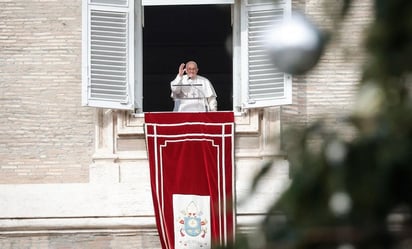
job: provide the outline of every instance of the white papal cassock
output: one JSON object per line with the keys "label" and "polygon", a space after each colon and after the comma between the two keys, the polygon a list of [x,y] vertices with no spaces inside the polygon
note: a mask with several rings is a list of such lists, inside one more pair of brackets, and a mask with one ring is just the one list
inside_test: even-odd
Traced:
{"label": "white papal cassock", "polygon": [[217,111],[217,103],[216,99],[217,95],[212,85],[208,79],[204,77],[197,75],[193,80],[186,75],[181,76],[177,75],[177,77],[170,83],[172,94],[171,92],[171,97],[174,99],[175,103],[173,111],[184,112],[198,112],[213,111]]}

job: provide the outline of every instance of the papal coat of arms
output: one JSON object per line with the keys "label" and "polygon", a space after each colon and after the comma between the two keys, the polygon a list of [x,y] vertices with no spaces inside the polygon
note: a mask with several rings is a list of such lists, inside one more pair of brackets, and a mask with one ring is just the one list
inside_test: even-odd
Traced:
{"label": "papal coat of arms", "polygon": [[178,223],[181,224],[180,235],[183,237],[187,235],[192,237],[196,237],[199,236],[203,238],[204,238],[207,232],[206,223],[207,225],[207,220],[204,218],[202,218],[203,213],[193,201],[188,204],[188,205],[185,210],[181,210],[182,217],[179,218]]}
{"label": "papal coat of arms", "polygon": [[174,227],[175,249],[211,249],[210,214],[210,196],[206,196],[182,194],[174,194],[173,197]]}

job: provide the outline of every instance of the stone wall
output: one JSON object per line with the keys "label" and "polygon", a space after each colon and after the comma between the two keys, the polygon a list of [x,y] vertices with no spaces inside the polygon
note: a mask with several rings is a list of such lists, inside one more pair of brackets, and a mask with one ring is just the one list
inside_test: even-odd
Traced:
{"label": "stone wall", "polygon": [[61,234],[57,233],[53,234],[33,234],[29,236],[25,235],[6,236],[0,236],[0,248],[5,249],[21,249],[25,248],[30,249],[67,249],[71,248],[82,249],[107,249],[111,248],[120,249],[134,249],[138,248],[151,249],[158,249],[160,246],[157,234],[147,234],[143,235],[140,233],[131,231],[127,232],[110,232],[90,233],[82,231],[78,231],[75,233],[71,233]]}
{"label": "stone wall", "polygon": [[94,109],[81,107],[81,1],[33,0],[2,0],[0,4],[0,77],[0,184],[57,183],[87,182],[90,160],[93,149],[93,123]]}
{"label": "stone wall", "polygon": [[363,45],[363,39],[367,26],[373,17],[371,13],[372,1],[368,0],[357,1],[353,1],[351,9],[345,19],[341,22],[338,21],[338,12],[341,7],[338,2],[313,0],[307,0],[305,3],[294,1],[296,9],[304,10],[309,19],[321,29],[329,31],[331,35],[330,40],[324,54],[315,68],[303,76],[295,76],[293,79],[293,104],[291,105],[282,107],[282,121],[284,128],[298,125],[305,126],[320,119],[325,120],[327,127],[343,131],[343,136],[351,136],[352,132],[345,124],[343,120],[347,115],[351,113],[354,100],[355,102],[356,91],[361,78],[361,69],[366,57]]}

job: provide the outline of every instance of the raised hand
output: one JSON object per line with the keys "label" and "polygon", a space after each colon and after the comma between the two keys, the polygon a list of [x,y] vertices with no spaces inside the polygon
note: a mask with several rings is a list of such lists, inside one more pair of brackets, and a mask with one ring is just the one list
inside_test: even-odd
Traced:
{"label": "raised hand", "polygon": [[183,76],[183,74],[184,74],[186,70],[185,67],[185,63],[181,63],[179,67],[179,76]]}

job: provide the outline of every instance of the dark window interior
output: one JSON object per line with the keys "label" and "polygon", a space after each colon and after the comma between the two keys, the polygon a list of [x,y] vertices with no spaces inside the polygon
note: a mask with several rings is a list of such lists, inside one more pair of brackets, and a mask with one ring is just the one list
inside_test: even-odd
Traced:
{"label": "dark window interior", "polygon": [[206,77],[212,82],[217,94],[218,110],[233,110],[232,48],[231,37],[232,33],[230,5],[182,5],[178,6],[144,6],[143,48],[143,108],[145,112],[168,111],[173,110],[173,101],[170,97],[170,83],[177,75],[179,65],[193,59],[198,63],[199,70],[198,74]]}

